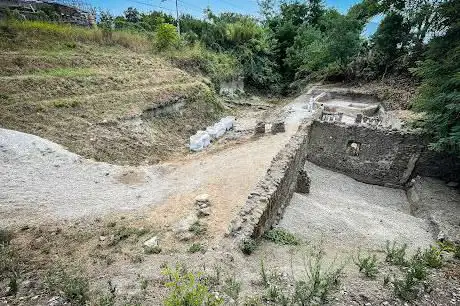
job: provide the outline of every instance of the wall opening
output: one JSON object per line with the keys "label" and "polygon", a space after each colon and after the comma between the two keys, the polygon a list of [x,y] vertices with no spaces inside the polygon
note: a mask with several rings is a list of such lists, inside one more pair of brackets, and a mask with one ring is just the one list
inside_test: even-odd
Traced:
{"label": "wall opening", "polygon": [[351,156],[359,156],[360,153],[361,143],[351,140],[349,140],[347,144],[346,151],[347,154]]}

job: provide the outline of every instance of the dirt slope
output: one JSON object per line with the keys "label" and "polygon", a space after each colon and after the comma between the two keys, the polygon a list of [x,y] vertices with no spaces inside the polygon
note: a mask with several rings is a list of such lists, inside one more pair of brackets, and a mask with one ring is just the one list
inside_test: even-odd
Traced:
{"label": "dirt slope", "polygon": [[[132,164],[155,163],[166,158],[186,152],[187,137],[215,120],[219,111],[213,93],[203,78],[198,78],[174,67],[159,56],[143,52],[136,52],[120,47],[81,45],[67,49],[49,50],[26,48],[16,50],[0,50],[0,127],[12,129],[37,135],[49,139],[66,147],[71,151],[88,158],[119,164]],[[175,105],[171,113],[157,113],[159,109]]]}

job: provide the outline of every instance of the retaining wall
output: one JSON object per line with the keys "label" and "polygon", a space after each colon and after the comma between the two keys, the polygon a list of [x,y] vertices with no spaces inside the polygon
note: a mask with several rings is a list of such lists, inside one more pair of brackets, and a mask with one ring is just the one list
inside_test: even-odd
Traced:
{"label": "retaining wall", "polygon": [[449,178],[453,180],[458,179],[460,168],[459,158],[451,156],[443,156],[427,149],[428,139],[421,134],[360,125],[349,125],[319,121],[315,120],[311,127],[310,137],[307,149],[307,159],[316,164],[345,174],[359,181],[367,183],[400,188],[404,187],[410,178],[416,175]]}
{"label": "retaining wall", "polygon": [[310,127],[310,123],[301,125],[296,133],[291,138],[289,142],[276,156],[272,161],[271,164],[264,177],[249,196],[244,206],[240,211],[238,216],[232,221],[230,230],[232,236],[242,239],[249,237],[256,239],[261,237],[266,230],[268,230],[280,219],[285,208],[289,203],[297,187],[297,181],[306,161],[306,148],[308,140],[308,132]]}

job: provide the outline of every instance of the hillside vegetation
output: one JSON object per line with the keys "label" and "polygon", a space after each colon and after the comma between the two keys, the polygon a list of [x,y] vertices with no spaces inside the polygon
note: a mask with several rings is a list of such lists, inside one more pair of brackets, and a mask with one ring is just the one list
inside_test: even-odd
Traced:
{"label": "hillside vegetation", "polygon": [[[103,31],[93,29],[85,29],[40,22],[8,22],[2,24],[0,30],[0,94],[0,126],[38,135],[56,142],[83,156],[106,162],[126,164],[152,163],[185,151],[188,136],[215,120],[220,111],[211,84],[201,76],[193,75],[174,67],[163,57],[152,52],[152,43],[144,36],[123,32],[114,32],[109,42],[104,39]],[[154,115],[152,110],[157,107],[182,102],[186,102],[182,109],[171,114]]]}

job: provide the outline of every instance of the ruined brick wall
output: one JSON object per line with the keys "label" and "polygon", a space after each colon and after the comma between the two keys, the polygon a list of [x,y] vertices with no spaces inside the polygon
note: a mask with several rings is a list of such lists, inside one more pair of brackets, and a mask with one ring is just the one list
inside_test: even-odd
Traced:
{"label": "ruined brick wall", "polygon": [[348,125],[318,121],[314,121],[311,128],[310,138],[307,150],[307,159],[319,165],[341,172],[362,182],[395,187],[402,187],[411,176],[416,162],[424,148],[420,141],[420,135],[359,125]]}
{"label": "ruined brick wall", "polygon": [[306,159],[306,149],[310,124],[302,124],[296,134],[292,136],[289,142],[276,156],[273,160],[263,179],[259,181],[256,187],[249,196],[245,204],[235,219],[231,222],[230,234],[235,237],[240,239],[251,237],[256,239],[261,237],[265,231],[269,229],[279,220],[297,188],[297,182],[301,169],[303,169]]}
{"label": "ruined brick wall", "polygon": [[345,174],[358,180],[367,183],[393,187],[404,187],[410,178],[416,175],[436,177],[453,180],[459,180],[460,161],[457,157],[434,153],[428,150],[427,145],[429,140],[421,134],[360,125],[348,125],[330,122],[314,121],[311,127],[310,137],[307,149],[307,159],[320,166],[326,167]]}

